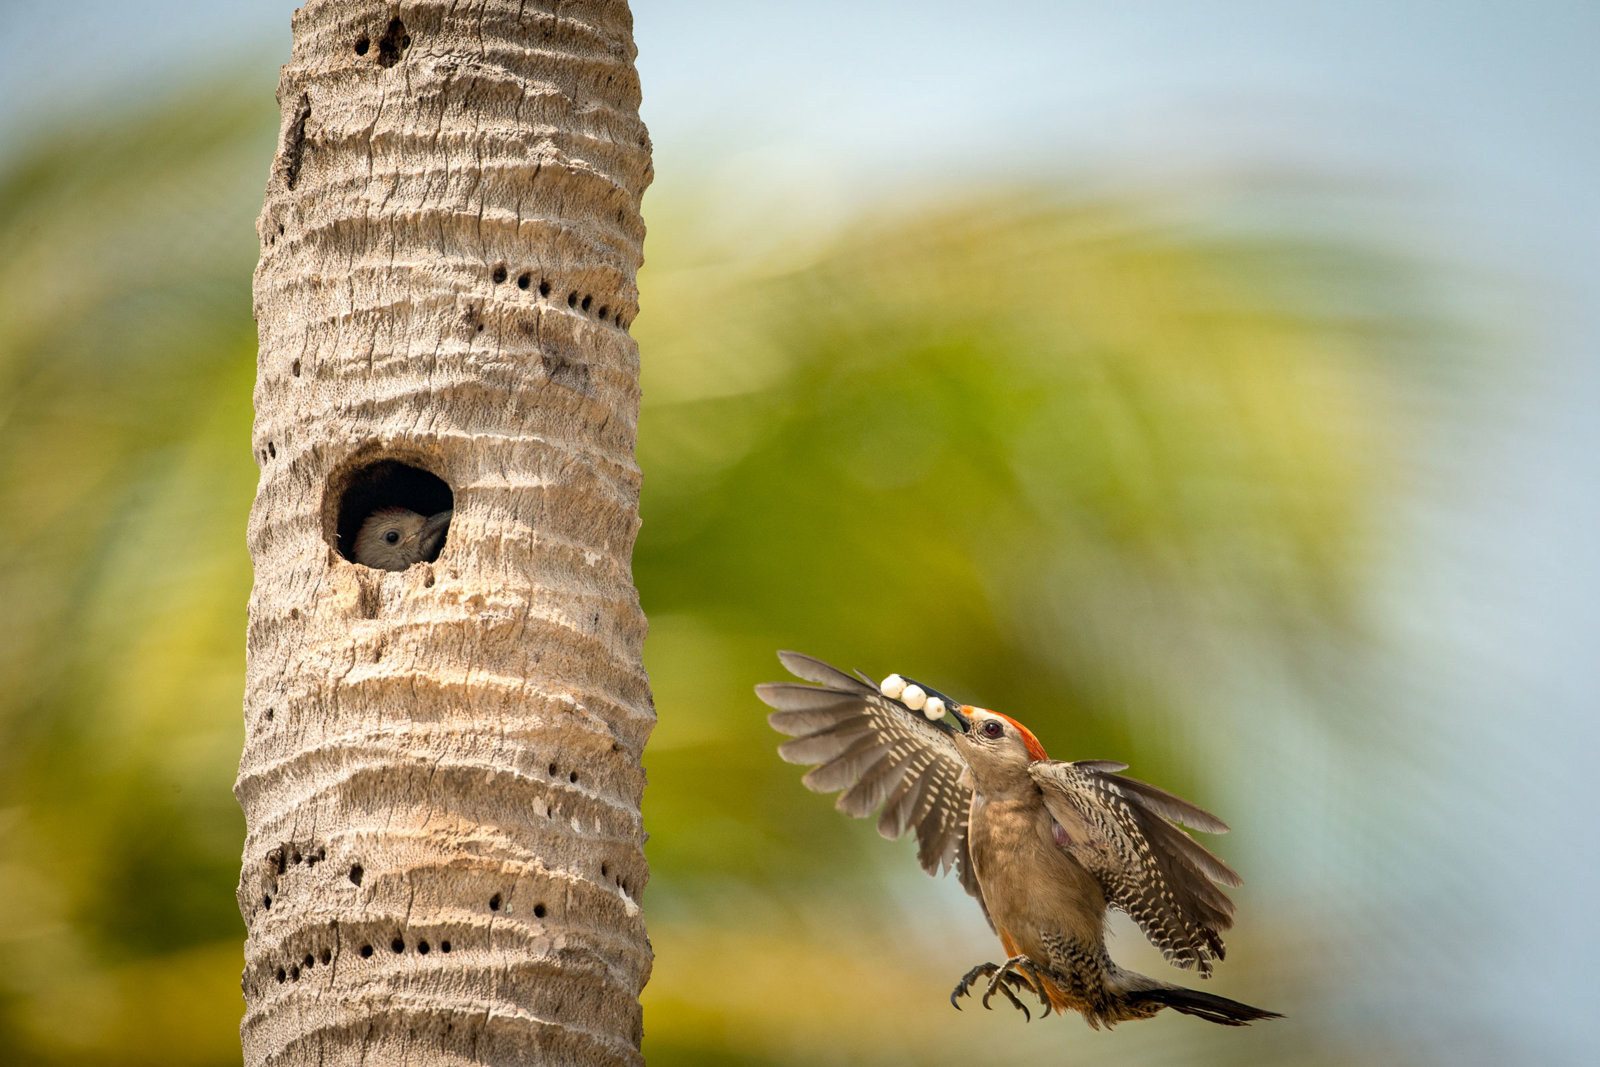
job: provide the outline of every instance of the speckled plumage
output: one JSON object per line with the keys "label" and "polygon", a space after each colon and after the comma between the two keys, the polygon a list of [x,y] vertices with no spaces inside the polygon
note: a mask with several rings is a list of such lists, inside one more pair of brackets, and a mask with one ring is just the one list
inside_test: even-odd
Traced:
{"label": "speckled plumage", "polygon": [[835,807],[853,817],[863,817],[882,806],[876,829],[886,838],[895,839],[912,829],[919,843],[918,859],[924,870],[936,876],[954,868],[963,887],[982,903],[967,849],[967,820],[971,797],[965,764],[945,733],[900,702],[883,696],[875,684],[798,653],[784,652],[779,659],[797,676],[820,685],[770,683],[757,688],[762,700],[778,710],[768,716],[772,727],[794,738],[778,748],[786,762],[817,765],[801,779],[814,792],[842,791]]}
{"label": "speckled plumage", "polygon": [[[1015,991],[1034,992],[1053,1010],[1079,1010],[1092,1026],[1149,1017],[1166,1007],[1231,1026],[1276,1014],[1123,970],[1105,952],[1104,925],[1108,907],[1125,911],[1171,963],[1207,975],[1224,954],[1221,934],[1232,925],[1233,904],[1218,886],[1239,886],[1239,875],[1180,829],[1179,824],[1211,833],[1227,832],[1226,824],[1202,809],[1152,785],[1120,775],[1126,764],[1094,760],[1069,763],[1048,759],[1037,739],[1013,718],[959,703],[893,674],[882,688],[807,656],[785,651],[779,658],[795,675],[815,684],[773,683],[756,687],[760,698],[776,709],[768,721],[793,739],[779,748],[783,759],[816,766],[802,781],[816,792],[842,791],[837,807],[862,818],[882,805],[878,828],[886,838],[916,830],[922,867],[934,875],[955,866],[963,885],[979,902],[1010,957],[1005,965],[983,964],[964,978],[951,998],[954,1004],[980,972],[992,976],[984,1002],[999,991],[1020,1008]],[[930,722],[905,703],[885,694],[902,685],[945,703],[959,726]]]}

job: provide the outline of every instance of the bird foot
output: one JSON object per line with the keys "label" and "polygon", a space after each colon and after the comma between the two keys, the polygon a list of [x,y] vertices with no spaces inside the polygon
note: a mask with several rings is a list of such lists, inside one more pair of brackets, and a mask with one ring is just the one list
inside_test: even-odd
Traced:
{"label": "bird foot", "polygon": [[1031,1013],[1013,991],[1026,991],[1038,997],[1043,1005],[1043,1015],[1051,1014],[1052,1006],[1046,991],[1044,981],[1032,960],[1023,954],[1009,958],[1004,964],[986,962],[975,966],[964,975],[953,990],[950,997],[952,1005],[960,1010],[959,998],[967,995],[980,977],[988,977],[989,981],[980,1001],[984,1008],[992,1010],[990,1001],[997,992],[1006,997],[1012,1005],[1024,1014],[1025,1020],[1031,1021]]}

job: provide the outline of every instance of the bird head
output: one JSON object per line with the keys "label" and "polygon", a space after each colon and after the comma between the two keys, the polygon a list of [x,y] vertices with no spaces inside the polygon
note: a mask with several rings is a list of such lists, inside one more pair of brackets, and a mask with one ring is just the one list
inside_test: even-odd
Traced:
{"label": "bird head", "polygon": [[1030,763],[1048,758],[1042,745],[1031,731],[1015,719],[1000,713],[968,705],[955,705],[951,709],[959,729],[952,733],[956,744],[976,773],[979,766],[1008,767],[1025,770]]}
{"label": "bird head", "polygon": [[452,509],[429,516],[401,507],[386,507],[373,512],[363,523],[356,537],[353,552],[355,562],[374,568],[395,571],[404,570],[417,562],[436,558],[453,515]]}
{"label": "bird head", "polygon": [[930,687],[899,675],[892,675],[879,686],[882,693],[923,714],[934,725],[950,735],[971,769],[981,790],[986,781],[996,783],[1003,780],[1025,778],[1028,764],[1049,758],[1037,737],[1018,721],[1006,715],[959,702]]}

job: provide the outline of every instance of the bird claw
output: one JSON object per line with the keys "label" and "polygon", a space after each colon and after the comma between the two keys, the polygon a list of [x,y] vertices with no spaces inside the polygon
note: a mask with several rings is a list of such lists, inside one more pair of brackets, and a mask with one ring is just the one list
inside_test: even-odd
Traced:
{"label": "bird claw", "polygon": [[1043,1006],[1043,1015],[1049,1015],[1053,1008],[1046,991],[1044,982],[1032,960],[1020,955],[1009,959],[1003,964],[985,962],[974,967],[962,977],[950,995],[951,1004],[960,1010],[959,998],[968,995],[977,979],[987,977],[989,981],[980,1001],[984,1008],[992,1011],[991,999],[998,991],[1031,1022],[1031,1014],[1014,991],[1026,990],[1039,998]]}
{"label": "bird claw", "polygon": [[1000,969],[994,962],[987,962],[975,966],[964,975],[954,988],[950,996],[950,1002],[957,1010],[961,1010],[958,998],[968,995],[974,981],[981,976],[990,976]]}
{"label": "bird claw", "polygon": [[1025,1022],[1031,1022],[1031,1015],[1027,1008],[1011,989],[1005,980],[1007,976],[1006,972],[1002,971],[993,978],[981,1001],[985,1008],[991,1010],[989,1002],[994,993],[998,990],[1010,1001],[1012,1005],[1024,1014]]}

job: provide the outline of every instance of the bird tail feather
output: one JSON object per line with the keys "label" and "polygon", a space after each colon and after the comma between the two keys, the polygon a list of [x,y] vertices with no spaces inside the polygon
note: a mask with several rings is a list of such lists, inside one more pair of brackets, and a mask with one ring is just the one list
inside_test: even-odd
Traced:
{"label": "bird tail feather", "polygon": [[1178,986],[1166,986],[1157,988],[1128,992],[1126,996],[1129,1002],[1136,1004],[1155,1004],[1223,1025],[1242,1026],[1258,1020],[1283,1017],[1280,1013],[1258,1008],[1216,995]]}

